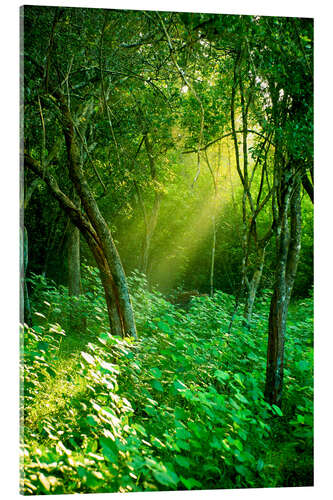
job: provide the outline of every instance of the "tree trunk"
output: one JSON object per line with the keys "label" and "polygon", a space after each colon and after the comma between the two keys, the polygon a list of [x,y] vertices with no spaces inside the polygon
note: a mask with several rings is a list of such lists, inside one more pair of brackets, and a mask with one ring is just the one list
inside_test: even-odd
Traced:
{"label": "tree trunk", "polygon": [[117,303],[118,314],[120,315],[120,322],[122,326],[122,336],[132,336],[137,339],[136,328],[133,311],[128,290],[126,278],[120,258],[112,237],[111,232],[106,222],[99,209],[82,170],[79,151],[75,138],[74,126],[73,121],[64,96],[60,93],[56,93],[58,98],[63,120],[63,129],[67,148],[69,176],[82,203],[84,209],[91,224],[95,230],[99,240],[101,248],[105,256],[106,261],[111,273],[113,284],[113,296]]}
{"label": "tree trunk", "polygon": [[248,282],[248,291],[247,298],[245,306],[244,314],[246,321],[247,326],[250,327],[251,323],[253,308],[258,288],[261,280],[263,269],[265,257],[265,247],[259,247],[257,250],[257,254],[256,267],[252,276],[252,280]]}
{"label": "tree trunk", "polygon": [[213,236],[212,241],[211,256],[210,277],[210,296],[213,297],[214,293],[214,278],[215,260],[216,240],[216,224],[215,209],[215,205],[214,208],[214,213],[212,217],[213,221]]}
{"label": "tree trunk", "polygon": [[161,197],[160,193],[156,192],[155,194],[153,206],[149,217],[146,221],[145,226],[145,231],[143,248],[142,259],[142,272],[146,275],[148,282],[148,274],[150,251],[151,243],[156,227],[158,219],[159,211],[160,207]]}
{"label": "tree trunk", "polygon": [[80,233],[78,228],[70,222],[68,242],[68,287],[70,296],[79,297],[81,292],[81,286],[80,263]]}
{"label": "tree trunk", "polygon": [[94,228],[88,218],[82,214],[81,210],[61,191],[54,177],[48,172],[44,172],[38,162],[25,153],[25,165],[37,174],[40,178],[44,180],[50,189],[52,194],[73,223],[79,228],[94,256],[99,271],[105,294],[111,332],[116,335],[122,336],[126,336],[126,331],[124,325],[121,304],[118,295],[118,288],[113,278],[110,268],[109,263],[100,240]]}
{"label": "tree trunk", "polygon": [[[148,283],[149,281],[148,273],[151,241],[153,236],[156,228],[160,208],[161,198],[161,193],[157,190],[155,190],[153,205],[149,216],[147,215],[141,195],[139,198],[144,213],[145,233],[143,243],[142,262],[141,266],[142,272],[146,275]],[[144,141],[147,154],[149,162],[151,179],[153,183],[155,183],[157,174],[155,160],[153,152],[153,148],[148,136],[147,132],[144,137]]]}
{"label": "tree trunk", "polygon": [[[300,179],[296,178],[293,184],[293,194],[289,189],[283,199],[283,205],[280,206],[280,217],[277,238],[276,272],[274,289],[270,307],[267,355],[266,379],[265,388],[265,398],[270,404],[281,405],[283,384],[284,348],[287,314],[292,290],[296,274],[300,251],[301,235],[301,212],[300,189]],[[290,226],[289,228],[288,213],[290,203]]]}
{"label": "tree trunk", "polygon": [[83,313],[80,310],[79,303],[74,299],[77,298],[81,295],[81,281],[80,258],[80,232],[78,228],[70,222],[68,241],[68,288],[70,297],[75,298],[71,301],[70,320],[70,328],[75,331],[81,332],[85,332],[86,328],[86,318],[79,315]]}

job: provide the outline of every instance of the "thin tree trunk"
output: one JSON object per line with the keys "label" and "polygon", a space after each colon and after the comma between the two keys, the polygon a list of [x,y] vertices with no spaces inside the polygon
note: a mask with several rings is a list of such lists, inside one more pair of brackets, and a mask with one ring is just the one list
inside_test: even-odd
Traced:
{"label": "thin tree trunk", "polygon": [[213,184],[214,192],[213,205],[213,209],[212,222],[213,232],[211,252],[210,277],[210,296],[213,297],[214,293],[214,278],[215,262],[216,240],[216,224],[217,202],[217,182],[219,166],[221,162],[221,143],[219,143],[218,154],[218,164],[217,168],[216,177],[215,176],[212,168],[209,161],[208,155],[205,149],[205,156],[206,162],[210,172]]}
{"label": "thin tree trunk", "polygon": [[[301,212],[300,189],[300,181],[298,177],[294,183],[294,193],[287,192],[283,200],[283,204],[280,208],[280,221],[279,230],[277,236],[277,253],[276,260],[277,264],[276,271],[275,284],[270,306],[267,357],[265,392],[265,398],[270,404],[281,405],[283,384],[284,352],[284,348],[287,316],[289,303],[294,282],[300,253],[301,239]],[[290,205],[290,226],[289,228],[288,215],[289,203]]]}
{"label": "thin tree trunk", "polygon": [[81,292],[81,285],[80,262],[80,233],[78,228],[71,223],[69,228],[68,247],[68,283],[69,295],[75,297],[79,297]]}
{"label": "thin tree trunk", "polygon": [[248,282],[248,293],[246,302],[245,307],[244,314],[246,321],[247,326],[250,327],[251,323],[253,308],[258,288],[261,280],[263,269],[265,257],[265,247],[259,247],[257,250],[257,256],[256,267],[253,273],[251,281]]}
{"label": "thin tree trunk", "polygon": [[156,228],[160,207],[161,197],[160,193],[156,192],[153,205],[150,216],[145,226],[144,245],[142,257],[142,272],[146,275],[148,280],[148,273],[150,253],[151,242]]}
{"label": "thin tree trunk", "polygon": [[216,239],[216,223],[215,210],[215,206],[214,209],[214,213],[212,217],[213,221],[213,236],[212,240],[211,257],[210,278],[210,296],[213,297],[214,293],[214,277],[215,259]]}
{"label": "thin tree trunk", "polygon": [[[151,242],[157,225],[162,195],[159,191],[155,190],[153,205],[149,214],[147,212],[145,204],[143,200],[140,188],[135,181],[134,185],[136,189],[140,206],[143,214],[144,222],[144,233],[142,245],[141,270],[146,276],[149,285],[149,266]],[[151,179],[155,183],[157,174],[155,160],[151,143],[147,132],[143,138],[149,162]]]}
{"label": "thin tree trunk", "polygon": [[80,297],[81,293],[80,245],[80,232],[78,228],[70,222],[68,241],[68,284],[69,296],[73,298],[71,302],[70,319],[70,328],[75,331],[85,332],[86,328],[86,318],[79,315],[83,313],[80,310],[79,303],[75,299]]}

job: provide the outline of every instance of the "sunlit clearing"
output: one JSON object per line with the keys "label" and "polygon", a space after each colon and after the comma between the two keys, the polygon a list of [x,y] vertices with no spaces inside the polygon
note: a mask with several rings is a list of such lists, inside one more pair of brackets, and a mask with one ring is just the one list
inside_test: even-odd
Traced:
{"label": "sunlit clearing", "polygon": [[[203,187],[199,185],[194,187],[193,193],[189,195],[197,198],[197,203],[195,208],[192,212],[184,214],[176,206],[170,217],[170,221],[174,221],[177,218],[182,218],[186,217],[186,224],[181,224],[179,231],[171,238],[165,239],[163,249],[158,256],[154,258],[154,265],[152,271],[152,278],[154,282],[159,283],[162,288],[168,289],[172,289],[191,264],[191,262],[201,250],[205,240],[213,238],[214,214],[216,226],[220,217],[223,217],[224,210],[227,204],[231,203],[233,196],[233,183],[237,183],[237,178],[232,180],[229,176],[227,164],[223,169],[223,176],[221,171],[217,179],[218,183],[218,190],[215,198],[213,186],[208,191],[204,203],[202,203],[203,193],[199,191],[204,188],[206,193],[209,173],[203,166],[201,176],[206,176],[206,185]],[[207,277],[209,273],[209,266],[207,269]]]}

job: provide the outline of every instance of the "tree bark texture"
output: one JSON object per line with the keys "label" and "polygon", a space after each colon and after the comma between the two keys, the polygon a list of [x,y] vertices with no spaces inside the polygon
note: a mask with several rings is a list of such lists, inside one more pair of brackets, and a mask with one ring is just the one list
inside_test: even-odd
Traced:
{"label": "tree bark texture", "polygon": [[248,290],[244,313],[247,325],[249,326],[251,325],[251,321],[253,309],[254,304],[258,288],[261,280],[265,258],[265,247],[259,247],[257,250],[256,266],[251,279],[247,281],[247,286]]}
{"label": "tree bark texture", "polygon": [[68,285],[69,295],[73,297],[79,297],[81,292],[81,284],[80,261],[80,233],[78,228],[70,222],[68,241]]}
{"label": "tree bark texture", "polygon": [[[284,352],[284,348],[287,316],[289,303],[294,282],[300,253],[301,239],[301,211],[300,188],[300,179],[296,178],[293,183],[292,190],[288,187],[287,191],[283,197],[279,209],[279,226],[277,234],[277,246],[275,284],[270,306],[266,373],[265,394],[265,398],[270,404],[281,405],[283,384]],[[290,207],[290,223],[287,215]]]}

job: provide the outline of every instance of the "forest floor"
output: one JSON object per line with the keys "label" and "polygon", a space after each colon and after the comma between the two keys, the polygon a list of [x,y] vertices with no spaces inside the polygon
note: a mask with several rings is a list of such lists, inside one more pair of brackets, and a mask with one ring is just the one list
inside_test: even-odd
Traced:
{"label": "forest floor", "polygon": [[34,327],[24,329],[24,392],[22,396],[22,423],[22,491],[26,494],[49,494],[83,492],[137,491],[295,486],[313,485],[313,300],[309,298],[294,302],[290,308],[286,340],[284,394],[281,409],[266,403],[263,396],[267,334],[268,297],[263,296],[258,299],[250,331],[242,325],[241,315],[235,320],[231,335],[226,334],[233,305],[232,297],[218,290],[213,297],[194,297],[187,312],[165,300],[161,294],[146,291],[139,279],[132,281],[132,295],[139,335],[139,341],[111,337],[107,330],[104,311],[97,292],[83,303],[82,311],[89,310],[86,333],[77,333],[66,329],[64,312],[69,303],[65,293],[46,287],[34,305]]}

